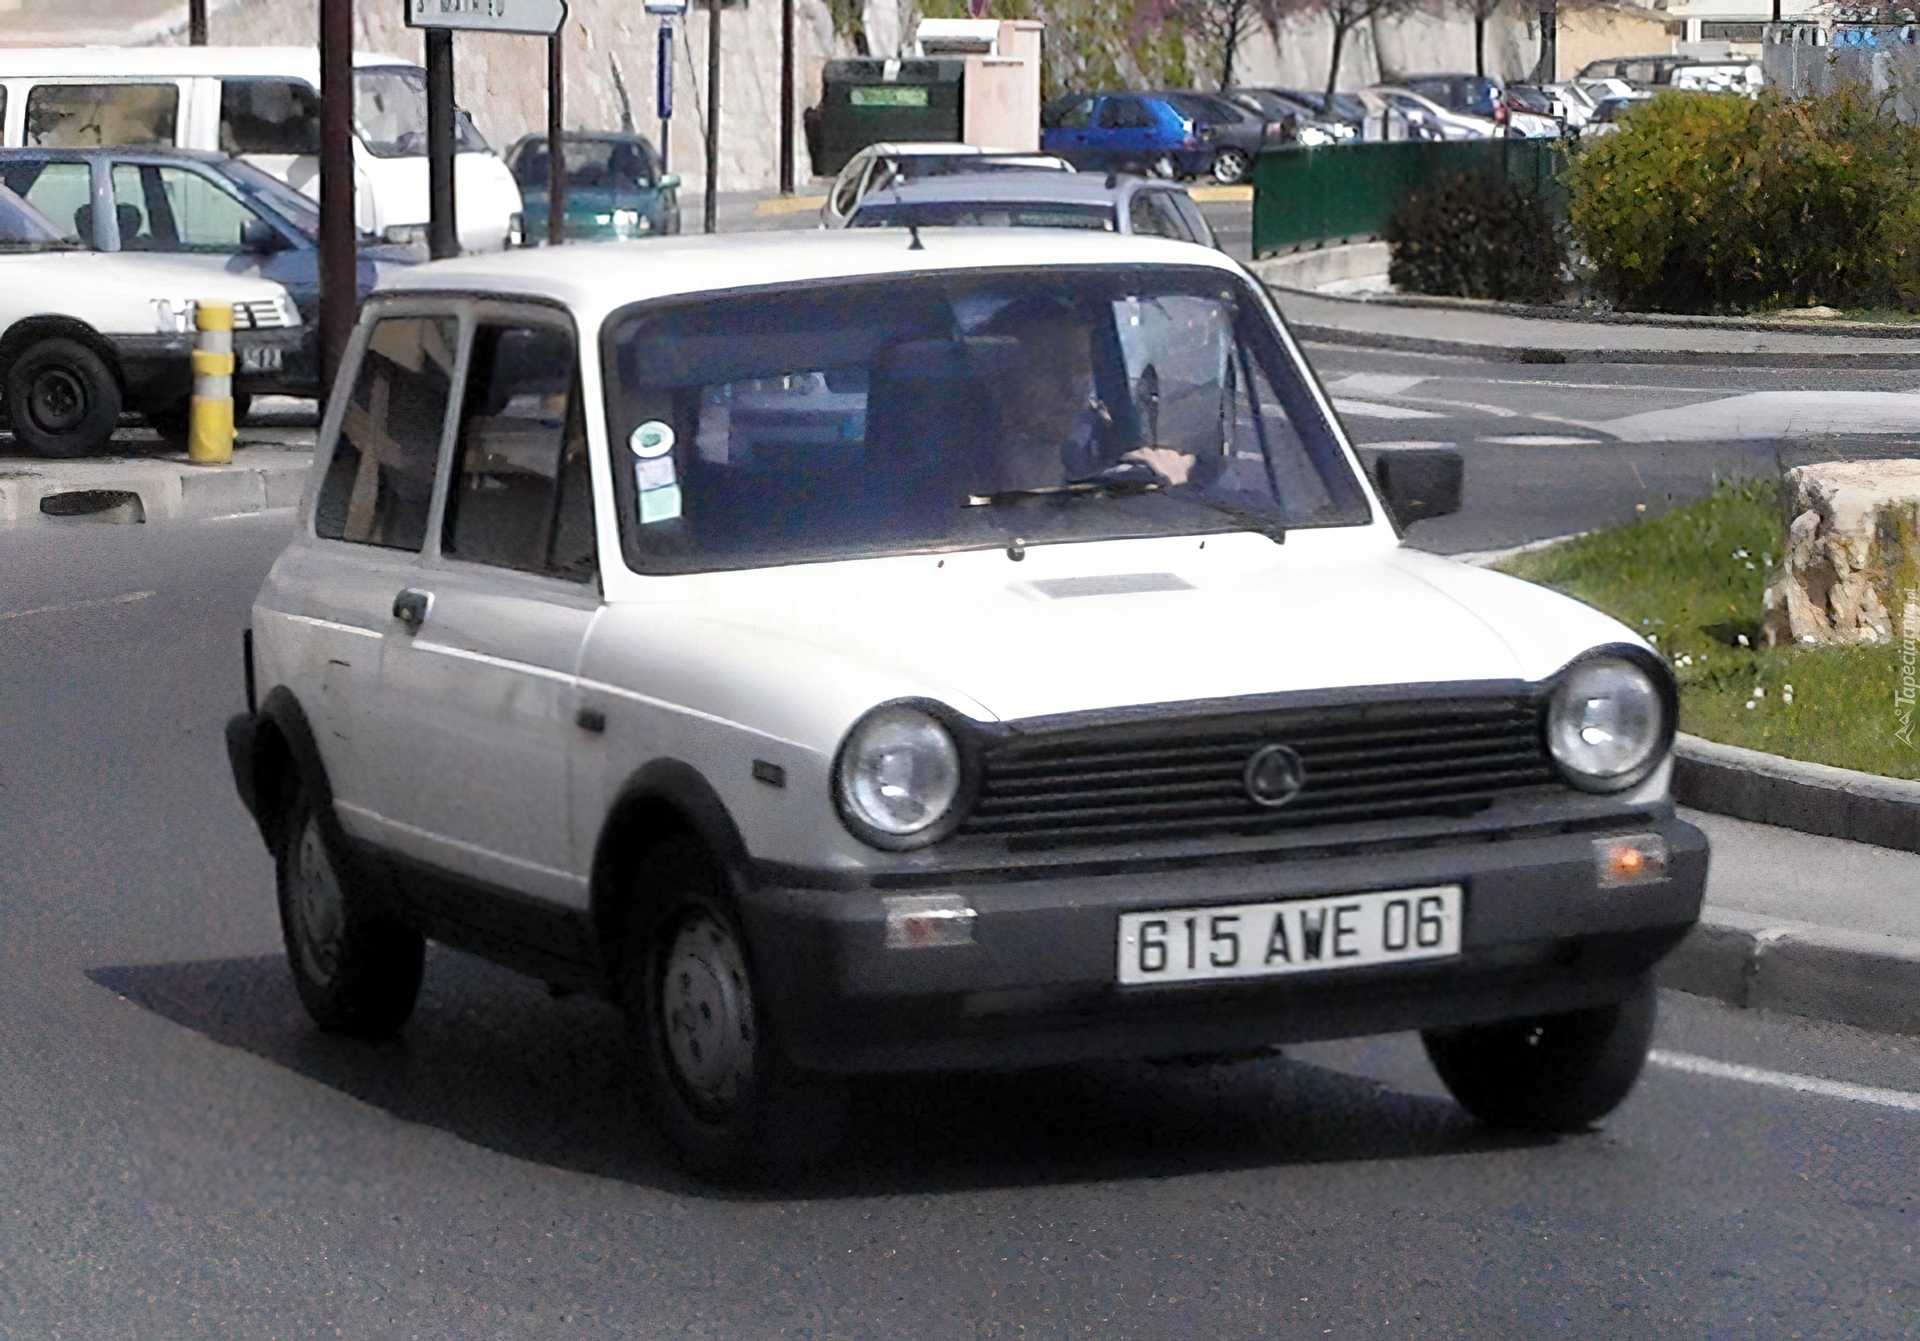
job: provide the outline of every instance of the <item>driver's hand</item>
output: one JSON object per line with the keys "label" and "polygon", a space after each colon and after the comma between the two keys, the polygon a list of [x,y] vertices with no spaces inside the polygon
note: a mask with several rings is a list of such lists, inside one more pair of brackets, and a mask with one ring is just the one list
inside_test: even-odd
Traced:
{"label": "driver's hand", "polygon": [[1121,459],[1139,461],[1147,465],[1163,477],[1171,487],[1186,484],[1196,459],[1193,455],[1164,447],[1141,447],[1125,453]]}

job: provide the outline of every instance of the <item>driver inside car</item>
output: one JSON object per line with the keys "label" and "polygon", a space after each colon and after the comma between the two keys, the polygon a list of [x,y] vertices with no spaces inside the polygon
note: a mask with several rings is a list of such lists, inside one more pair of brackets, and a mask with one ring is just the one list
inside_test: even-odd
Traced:
{"label": "driver inside car", "polygon": [[[1001,398],[1002,427],[997,442],[995,493],[1056,489],[1096,479],[1126,462],[1137,462],[1152,471],[1155,483],[1173,487],[1186,483],[1196,461],[1193,455],[1123,431],[1099,393],[1093,348],[1092,313],[1063,300],[1046,297],[1016,301],[995,315],[988,328],[994,333],[1014,336],[1019,351]],[[1152,415],[1136,414],[1132,418],[1152,423]]]}

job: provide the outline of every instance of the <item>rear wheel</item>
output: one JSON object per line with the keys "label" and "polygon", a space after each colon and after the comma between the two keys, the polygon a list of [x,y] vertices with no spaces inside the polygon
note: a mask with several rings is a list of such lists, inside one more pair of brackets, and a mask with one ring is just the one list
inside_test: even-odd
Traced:
{"label": "rear wheel", "polygon": [[800,1071],[784,1058],[766,1027],[740,923],[703,848],[689,836],[659,843],[641,862],[634,883],[644,906],[629,931],[621,973],[621,996],[646,1054],[658,1125],[688,1165],[706,1176],[734,1179],[765,1174],[831,1148],[845,1126],[846,1090],[837,1080]]}
{"label": "rear wheel", "polygon": [[1653,983],[1646,977],[1629,997],[1617,1004],[1550,1016],[1422,1033],[1426,1049],[1439,1075],[1462,1106],[1490,1126],[1513,1130],[1563,1132],[1580,1130],[1613,1110],[1624,1100],[1639,1076],[1649,1048],[1656,1011]]}
{"label": "rear wheel", "polygon": [[290,806],[284,823],[277,865],[279,907],[288,958],[301,1001],[321,1029],[373,1041],[391,1036],[406,1022],[414,1008],[423,972],[424,942],[420,934],[379,908],[364,878],[339,853],[310,790],[303,786]]}
{"label": "rear wheel", "polygon": [[6,376],[6,405],[16,439],[41,456],[66,458],[100,453],[108,447],[122,411],[122,392],[117,378],[101,357],[83,343],[67,338],[48,338],[29,346],[14,361]]}
{"label": "rear wheel", "polygon": [[1214,158],[1211,171],[1216,182],[1226,185],[1237,184],[1244,181],[1250,173],[1252,160],[1247,152],[1234,146],[1220,149]]}

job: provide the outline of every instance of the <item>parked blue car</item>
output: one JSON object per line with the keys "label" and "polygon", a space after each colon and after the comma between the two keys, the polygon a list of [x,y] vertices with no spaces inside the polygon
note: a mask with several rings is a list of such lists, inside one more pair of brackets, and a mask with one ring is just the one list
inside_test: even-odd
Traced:
{"label": "parked blue car", "polygon": [[1041,150],[1060,156],[1081,170],[1134,172],[1170,178],[1188,178],[1210,170],[1214,161],[1213,130],[1207,124],[1187,115],[1167,96],[1149,93],[1075,93],[1053,100],[1042,110]]}

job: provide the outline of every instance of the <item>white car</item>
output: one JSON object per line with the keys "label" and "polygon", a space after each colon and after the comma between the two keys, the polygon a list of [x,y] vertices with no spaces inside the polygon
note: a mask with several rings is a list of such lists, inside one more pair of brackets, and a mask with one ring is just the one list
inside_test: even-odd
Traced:
{"label": "white car", "polygon": [[821,227],[844,228],[866,196],[891,184],[962,172],[1033,171],[1074,172],[1074,168],[1064,159],[1050,154],[1018,152],[960,143],[936,142],[876,143],[856,152],[835,178],[821,207]]}
{"label": "white car", "polygon": [[1060,230],[960,229],[665,239],[644,249],[574,248],[422,265],[384,282],[362,314],[324,420],[302,519],[254,601],[247,682],[258,695],[227,729],[236,783],[277,860],[280,913],[297,990],[320,1027],[366,1038],[393,1034],[413,1010],[427,937],[619,1002],[633,1020],[662,1128],[697,1169],[752,1167],[833,1129],[847,1076],[1261,1051],[1283,1041],[1418,1028],[1453,1093],[1492,1124],[1577,1128],[1617,1105],[1641,1068],[1653,1015],[1650,969],[1698,917],[1708,852],[1668,795],[1676,690],[1664,662],[1625,626],[1553,592],[1403,546],[1398,524],[1457,504],[1457,452],[1388,452],[1374,487],[1268,295],[1231,259],[1186,243]]}
{"label": "white car", "polygon": [[1409,90],[1388,86],[1360,90],[1360,95],[1370,108],[1386,107],[1405,117],[1410,126],[1421,127],[1425,137],[1453,141],[1495,138],[1502,133],[1499,125],[1491,119],[1452,111],[1433,100]]}
{"label": "white car", "polygon": [[184,437],[190,388],[195,307],[201,301],[231,302],[235,310],[236,393],[245,394],[247,372],[277,370],[302,343],[298,311],[283,286],[260,278],[218,273],[170,259],[132,252],[99,254],[63,241],[59,230],[11,191],[0,189],[0,402],[17,442],[40,456],[71,457],[104,451],[125,409],[140,412],[168,438]]}

